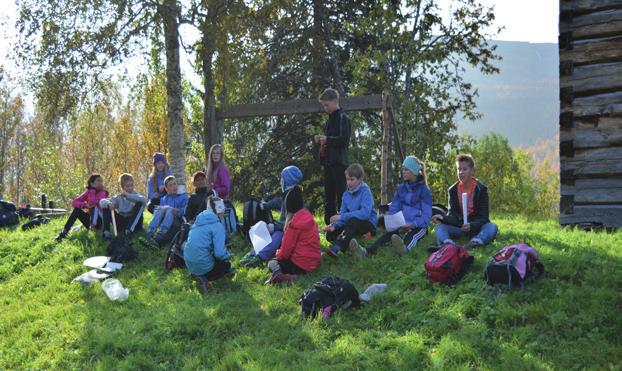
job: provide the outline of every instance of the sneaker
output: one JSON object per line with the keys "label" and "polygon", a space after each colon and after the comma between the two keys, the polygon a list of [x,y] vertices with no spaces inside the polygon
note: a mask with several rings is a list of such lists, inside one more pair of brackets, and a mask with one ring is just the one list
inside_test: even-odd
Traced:
{"label": "sneaker", "polygon": [[352,253],[356,258],[367,257],[368,253],[366,249],[360,245],[356,239],[352,239],[349,244],[349,248]]}
{"label": "sneaker", "polygon": [[300,276],[292,274],[287,274],[279,272],[279,273],[274,274],[264,283],[269,284],[273,284],[291,281],[297,280]]}
{"label": "sneaker", "polygon": [[473,239],[469,241],[464,247],[468,250],[468,249],[472,249],[482,245],[481,241],[475,240],[477,239]]}
{"label": "sneaker", "polygon": [[61,242],[67,235],[67,231],[63,230],[64,231],[61,231],[55,239],[56,242]]}
{"label": "sneaker", "polygon": [[243,267],[247,266],[247,265],[252,259],[254,255],[248,254],[242,258],[238,263],[239,265]]}
{"label": "sneaker", "polygon": [[227,278],[233,278],[236,273],[236,269],[232,267],[227,273],[225,273],[224,277]]}
{"label": "sneaker", "polygon": [[336,245],[332,245],[326,252],[327,254],[334,258],[337,258],[340,252],[340,248]]}
{"label": "sneaker", "polygon": [[280,281],[283,278],[280,276],[284,275],[280,272],[276,273],[274,273],[263,283],[266,285],[275,283]]}
{"label": "sneaker", "polygon": [[213,288],[213,284],[204,276],[200,276],[192,275],[192,279],[196,281],[196,285],[199,292],[204,293],[205,293],[210,290],[209,289]]}
{"label": "sneaker", "polygon": [[391,236],[391,244],[393,249],[397,254],[401,255],[405,253],[405,246],[403,240],[399,235],[395,234]]}
{"label": "sneaker", "polygon": [[112,235],[110,231],[104,231],[103,234],[102,238],[107,241],[110,241],[112,239]]}

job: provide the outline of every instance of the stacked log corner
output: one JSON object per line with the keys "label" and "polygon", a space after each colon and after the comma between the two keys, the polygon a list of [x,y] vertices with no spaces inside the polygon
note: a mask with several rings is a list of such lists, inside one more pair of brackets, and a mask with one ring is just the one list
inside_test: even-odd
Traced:
{"label": "stacked log corner", "polygon": [[590,225],[617,228],[622,227],[622,0],[561,0],[559,26],[560,84],[560,192],[560,225]]}

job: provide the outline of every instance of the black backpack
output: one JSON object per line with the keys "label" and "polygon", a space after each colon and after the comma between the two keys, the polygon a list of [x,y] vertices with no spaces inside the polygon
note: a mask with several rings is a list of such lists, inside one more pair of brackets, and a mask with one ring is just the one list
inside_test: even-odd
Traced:
{"label": "black backpack", "polygon": [[13,203],[6,201],[0,200],[0,227],[12,226],[19,224],[19,216],[16,211],[18,211],[16,207]]}
{"label": "black backpack", "polygon": [[299,301],[301,308],[304,317],[308,317],[315,318],[318,313],[328,306],[333,305],[336,309],[340,308],[357,307],[360,305],[359,294],[355,287],[347,280],[336,277],[328,277],[315,283],[311,288],[304,291]]}
{"label": "black backpack", "polygon": [[38,215],[22,225],[21,227],[23,231],[24,231],[35,228],[43,224],[45,224],[49,223],[50,219],[46,217],[39,215]]}
{"label": "black backpack", "polygon": [[243,204],[243,217],[242,234],[248,237],[248,233],[251,227],[258,223],[259,221],[263,221],[268,224],[274,222],[271,211],[269,210],[262,210],[260,207],[261,201],[255,198],[253,198]]}
{"label": "black backpack", "polygon": [[136,257],[136,253],[130,244],[128,239],[124,236],[115,236],[111,241],[107,248],[107,254],[111,257],[110,261],[115,262],[122,263],[133,259]]}
{"label": "black backpack", "polygon": [[169,271],[177,267],[182,268],[186,266],[185,263],[183,252],[189,233],[191,225],[190,223],[183,223],[178,233],[174,237],[168,252],[165,262],[165,268]]}

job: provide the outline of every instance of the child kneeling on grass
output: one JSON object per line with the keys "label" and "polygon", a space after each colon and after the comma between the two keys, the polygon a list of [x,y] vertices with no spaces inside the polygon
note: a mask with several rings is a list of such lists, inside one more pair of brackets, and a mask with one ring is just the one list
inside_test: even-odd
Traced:
{"label": "child kneeling on grass", "polygon": [[[446,215],[436,215],[431,219],[436,223],[441,223],[436,226],[436,242],[439,246],[443,244],[454,243],[453,238],[458,238],[466,236],[470,237],[470,241],[464,247],[471,248],[481,245],[486,245],[494,239],[498,231],[497,225],[489,221],[489,200],[486,186],[474,177],[475,167],[473,158],[469,155],[459,155],[456,159],[458,181],[448,189],[449,200],[448,211]],[[463,205],[462,196],[463,192],[467,194],[467,205]],[[464,223],[463,208],[467,208],[467,219],[468,223]]]}
{"label": "child kneeling on grass", "polygon": [[280,210],[280,215],[279,222],[274,224],[271,234],[271,240],[270,244],[261,250],[258,254],[252,249],[244,258],[240,260],[240,265],[248,267],[258,267],[263,265],[265,261],[272,259],[281,244],[284,234],[283,229],[286,219],[287,212],[284,201],[290,191],[301,182],[303,175],[299,168],[292,165],[284,168],[281,173],[281,195],[273,198],[266,202],[262,202],[260,207],[264,210]]}
{"label": "child kneeling on grass", "polygon": [[231,275],[235,272],[231,267],[230,259],[231,255],[225,245],[226,231],[215,211],[215,206],[210,196],[208,203],[209,207],[197,216],[195,222],[190,229],[187,241],[184,248],[184,259],[187,267],[192,276],[197,282],[198,291],[205,292],[211,287],[211,282],[227,275]]}
{"label": "child kneeling on grass", "polygon": [[294,280],[301,274],[313,271],[319,267],[321,260],[321,256],[318,226],[314,219],[310,211],[304,208],[303,201],[302,192],[299,186],[295,186],[288,194],[285,200],[287,215],[281,247],[276,253],[276,258],[272,260],[268,263],[268,267],[272,273],[271,277],[264,283],[268,284]]}
{"label": "child kneeling on grass", "polygon": [[177,194],[178,188],[177,179],[173,176],[168,176],[164,182],[167,194],[160,200],[160,205],[156,207],[153,218],[147,230],[148,238],[157,243],[165,242],[167,234],[170,228],[176,224],[180,224],[188,202],[188,198],[186,194]]}
{"label": "child kneeling on grass", "polygon": [[109,195],[108,191],[104,188],[103,179],[100,174],[94,173],[88,179],[86,190],[82,194],[72,201],[72,205],[73,209],[63,229],[55,239],[58,243],[66,237],[76,220],[79,220],[87,228],[94,230],[101,226],[103,218],[103,213],[99,202]]}
{"label": "child kneeling on grass", "polygon": [[112,213],[114,213],[117,227],[117,233],[124,233],[127,235],[143,229],[143,212],[148,201],[147,198],[134,190],[134,180],[131,174],[125,173],[120,176],[119,181],[122,192],[110,199],[106,198],[102,199],[99,204],[103,210],[104,217],[103,220],[103,235],[104,239],[109,239],[113,236],[109,230],[112,218]]}
{"label": "child kneeling on grass", "polygon": [[358,255],[358,250],[359,246],[356,237],[367,234],[370,236],[376,233],[377,213],[374,207],[374,202],[373,195],[367,184],[363,182],[364,174],[364,170],[360,164],[352,164],[345,171],[347,185],[348,189],[343,193],[341,206],[339,214],[330,217],[331,224],[325,228],[327,240],[334,243],[327,252],[330,256],[337,257],[340,252],[345,252],[350,246],[352,252]]}
{"label": "child kneeling on grass", "polygon": [[402,211],[406,225],[394,231],[387,232],[378,239],[368,248],[359,247],[359,253],[363,256],[376,253],[379,248],[390,241],[396,252],[400,253],[409,252],[416,246],[417,242],[427,234],[427,229],[432,213],[432,196],[427,184],[424,164],[414,156],[407,156],[402,165],[402,175],[404,182],[398,185],[397,190],[390,205],[387,214],[392,215]]}

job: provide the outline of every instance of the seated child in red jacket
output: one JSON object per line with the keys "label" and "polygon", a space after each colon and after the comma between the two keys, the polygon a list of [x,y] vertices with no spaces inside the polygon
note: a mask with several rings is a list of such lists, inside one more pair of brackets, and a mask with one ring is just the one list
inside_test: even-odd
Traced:
{"label": "seated child in red jacket", "polygon": [[303,207],[303,200],[301,188],[296,185],[287,195],[285,201],[287,216],[283,237],[280,248],[276,253],[276,258],[271,260],[268,264],[268,267],[272,273],[271,277],[264,283],[268,284],[294,280],[301,274],[314,271],[320,265],[321,257],[318,226],[310,212]]}

